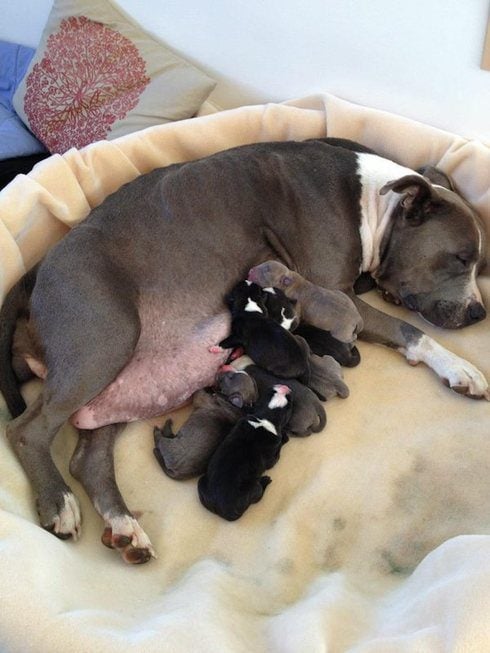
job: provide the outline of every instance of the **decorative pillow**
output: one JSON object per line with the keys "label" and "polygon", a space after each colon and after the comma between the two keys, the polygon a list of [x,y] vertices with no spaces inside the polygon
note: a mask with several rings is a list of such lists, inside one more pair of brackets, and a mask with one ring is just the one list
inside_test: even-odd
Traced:
{"label": "decorative pillow", "polygon": [[25,77],[14,94],[14,107],[19,115],[51,152],[61,153],[72,147],[78,148],[97,140],[114,138],[150,126],[193,116],[214,88],[215,82],[201,71],[173,53],[164,45],[146,32],[110,0],[55,0],[38,48]]}
{"label": "decorative pillow", "polygon": [[[43,146],[28,130],[17,115],[12,106],[12,98],[20,80],[24,77],[25,72],[34,54],[34,49],[13,43],[0,41],[0,160],[32,155],[46,151]],[[0,172],[0,177],[4,176]]]}

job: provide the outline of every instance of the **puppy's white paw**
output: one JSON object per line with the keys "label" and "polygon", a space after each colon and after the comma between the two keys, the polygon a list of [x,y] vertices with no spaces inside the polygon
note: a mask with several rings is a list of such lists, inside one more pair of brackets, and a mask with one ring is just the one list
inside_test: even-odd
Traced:
{"label": "puppy's white paw", "polygon": [[408,362],[414,365],[422,361],[436,372],[446,385],[455,391],[473,398],[480,398],[490,400],[490,392],[488,383],[484,375],[472,364],[449,351],[424,334],[417,343],[410,345],[405,352]]}

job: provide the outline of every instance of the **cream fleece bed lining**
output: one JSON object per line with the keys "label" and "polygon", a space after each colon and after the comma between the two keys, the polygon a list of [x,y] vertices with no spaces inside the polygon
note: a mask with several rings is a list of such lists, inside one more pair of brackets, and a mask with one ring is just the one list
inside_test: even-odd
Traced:
{"label": "cream fleece bed lining", "polygon": [[[0,442],[0,652],[11,653],[120,652],[281,652],[352,651],[358,652],[484,651],[490,648],[490,473],[490,404],[463,398],[445,388],[427,367],[409,367],[402,357],[379,346],[360,343],[361,366],[344,371],[352,395],[327,402],[328,423],[323,433],[288,443],[271,475],[274,480],[263,499],[237,522],[226,523],[200,506],[194,481],[176,482],[164,476],[152,455],[152,426],[161,418],[128,425],[116,447],[116,470],[123,495],[153,542],[159,557],[143,567],[129,567],[100,543],[102,523],[66,466],[77,436],[67,425],[55,440],[54,453],[62,473],[81,501],[83,514],[82,537],[77,543],[60,541],[38,527],[30,487],[4,436]],[[353,138],[412,168],[429,162],[445,169],[490,226],[490,148],[397,116],[357,106],[327,95],[284,104],[247,107],[155,128],[48,159],[27,176],[18,178],[0,193],[0,281],[2,293],[58,239],[116,187],[157,166],[199,157],[227,147],[260,140],[301,139],[326,135]],[[451,350],[473,362],[490,378],[490,338],[488,320],[458,332],[437,330],[370,293],[368,301],[419,326]],[[490,279],[484,276],[479,283],[486,303],[490,305]],[[32,400],[39,388],[38,381],[26,386],[26,396]],[[2,431],[8,417],[3,401],[0,405]],[[184,410],[176,412],[177,425],[186,415]]]}

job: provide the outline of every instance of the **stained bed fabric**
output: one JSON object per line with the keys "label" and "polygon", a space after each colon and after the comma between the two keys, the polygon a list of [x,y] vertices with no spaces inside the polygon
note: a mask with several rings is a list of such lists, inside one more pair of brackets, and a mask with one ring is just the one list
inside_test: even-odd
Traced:
{"label": "stained bed fabric", "polygon": [[[121,434],[116,447],[116,469],[122,493],[156,548],[158,558],[141,567],[126,566],[116,553],[100,545],[102,524],[79,485],[68,474],[68,460],[77,440],[73,427],[63,427],[54,444],[54,457],[81,503],[83,513],[82,538],[77,542],[60,541],[38,526],[29,483],[4,436],[0,441],[0,651],[7,653],[112,653],[127,652],[313,653],[323,651],[360,653],[485,651],[490,649],[490,403],[464,398],[446,388],[426,366],[410,367],[399,354],[372,344],[360,343],[361,365],[344,371],[351,397],[327,402],[328,423],[324,431],[305,439],[291,439],[271,473],[273,481],[263,500],[231,524],[206,511],[198,501],[195,481],[176,482],[164,476],[152,454],[152,429],[162,418],[133,423]],[[490,147],[403,118],[324,95],[289,103],[247,107],[157,127],[52,157],[38,164],[28,176],[19,176],[0,193],[0,286],[2,294],[70,228],[120,185],[158,166],[193,159],[233,146],[253,142],[331,136],[353,138],[414,169],[428,162],[444,169],[490,227]],[[490,378],[490,336],[488,319],[464,330],[442,331],[370,293],[366,301],[417,325],[454,352],[473,362]],[[490,306],[489,268],[479,280],[483,296]],[[29,402],[36,396],[41,382],[31,382],[24,390]],[[2,432],[9,416],[2,401],[0,411]],[[177,427],[185,417],[185,408],[173,414]]]}

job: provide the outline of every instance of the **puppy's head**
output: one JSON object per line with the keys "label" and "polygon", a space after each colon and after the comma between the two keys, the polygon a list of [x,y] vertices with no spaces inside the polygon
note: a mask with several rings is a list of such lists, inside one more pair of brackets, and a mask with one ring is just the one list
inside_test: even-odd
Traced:
{"label": "puppy's head", "polygon": [[287,266],[275,260],[269,260],[259,265],[254,267],[249,271],[248,280],[258,284],[263,287],[273,287],[282,289],[292,284],[291,272]]}
{"label": "puppy's head", "polygon": [[231,404],[239,408],[243,408],[254,404],[258,397],[258,392],[255,380],[244,371],[238,371],[230,365],[223,365],[217,375],[217,382],[220,392],[225,396]]}
{"label": "puppy's head", "polygon": [[291,331],[295,330],[299,323],[299,319],[296,312],[295,306],[297,302],[288,298],[282,289],[271,287],[265,287],[263,290],[263,296],[269,317],[280,324],[284,329]]}
{"label": "puppy's head", "polygon": [[250,281],[244,280],[235,285],[225,298],[225,302],[233,315],[239,312],[257,312],[267,316],[266,307],[264,303],[263,294],[260,286]]}

